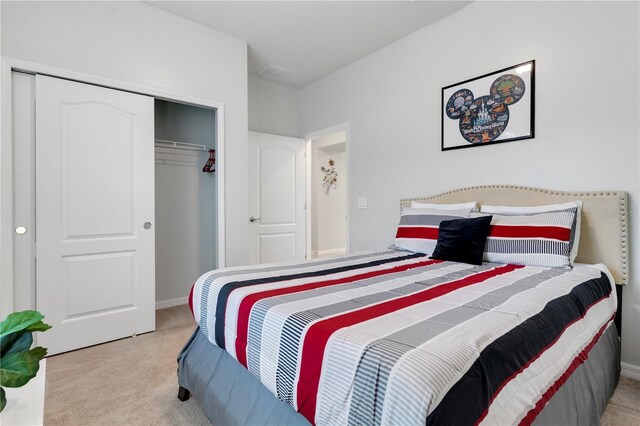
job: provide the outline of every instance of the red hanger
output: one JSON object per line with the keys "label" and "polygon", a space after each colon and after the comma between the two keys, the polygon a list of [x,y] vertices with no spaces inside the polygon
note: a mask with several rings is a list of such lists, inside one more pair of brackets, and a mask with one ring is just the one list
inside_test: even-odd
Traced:
{"label": "red hanger", "polygon": [[205,173],[211,173],[215,172],[215,150],[210,148],[209,153],[209,157],[207,161],[202,170]]}

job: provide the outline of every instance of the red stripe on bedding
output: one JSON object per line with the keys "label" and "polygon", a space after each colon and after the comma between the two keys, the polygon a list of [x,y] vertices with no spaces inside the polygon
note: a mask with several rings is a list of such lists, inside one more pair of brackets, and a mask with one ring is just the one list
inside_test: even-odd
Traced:
{"label": "red stripe on bedding", "polygon": [[404,271],[415,268],[422,267],[443,262],[440,260],[430,260],[409,264],[396,266],[391,268],[383,269],[355,275],[338,279],[314,282],[290,287],[280,288],[265,291],[248,295],[242,300],[238,309],[238,316],[236,344],[236,358],[243,366],[247,367],[246,352],[249,319],[252,308],[259,301],[266,298],[306,291],[329,286],[351,282],[365,279]]}
{"label": "red stripe on bedding", "polygon": [[569,241],[571,233],[571,230],[567,228],[550,226],[519,226],[493,225],[490,228],[489,237],[522,238],[545,238],[565,241]]}
{"label": "red stripe on bedding", "polygon": [[304,338],[297,391],[297,411],[314,424],[318,390],[324,354],[328,340],[332,334],[340,329],[373,319],[401,309],[439,297],[464,287],[479,283],[493,277],[511,272],[524,266],[508,264],[500,267],[427,289],[423,291],[337,316],[320,320],[309,327]]}
{"label": "red stripe on bedding", "polygon": [[438,236],[438,227],[430,228],[432,227],[399,227],[397,231],[396,238],[407,238],[426,239],[430,239],[437,240]]}
{"label": "red stripe on bedding", "polygon": [[535,405],[520,422],[518,426],[531,425],[538,415],[554,395],[567,380],[576,369],[588,359],[589,353],[597,343],[609,324],[615,319],[615,313],[600,329],[598,332],[589,343],[573,360],[567,369],[547,390],[536,403]]}
{"label": "red stripe on bedding", "polygon": [[[591,308],[602,301],[607,299],[611,296],[609,295],[596,301],[587,307],[586,308],[584,313],[579,317],[565,325],[565,326],[555,339],[541,350],[540,352],[533,357],[523,366],[517,371],[503,382],[500,386],[494,393],[488,405],[489,408],[495,399],[506,385],[534,362],[560,339],[566,330],[573,324],[583,319]],[[488,407],[478,419],[475,424],[477,426],[485,418],[488,413]]]}
{"label": "red stripe on bedding", "polygon": [[191,287],[189,295],[188,300],[189,307],[193,317],[195,318],[195,316],[193,308],[193,295],[194,291],[195,283]]}

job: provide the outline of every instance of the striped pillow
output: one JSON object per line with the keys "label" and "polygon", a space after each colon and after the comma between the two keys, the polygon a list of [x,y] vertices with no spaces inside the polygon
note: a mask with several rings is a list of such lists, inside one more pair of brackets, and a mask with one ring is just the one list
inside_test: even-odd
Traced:
{"label": "striped pillow", "polygon": [[581,212],[583,203],[580,199],[575,201],[558,204],[534,206],[502,206],[482,205],[481,210],[480,211],[484,213],[508,215],[515,215],[532,214],[570,209],[575,207],[577,210],[572,230],[572,247],[570,257],[572,265],[577,256],[580,238],[581,222]]}
{"label": "striped pillow", "polygon": [[472,211],[477,211],[477,203],[476,201],[464,203],[452,204],[423,203],[422,202],[412,201],[411,204],[411,208],[426,208],[438,210],[464,210],[469,209]]}
{"label": "striped pillow", "polygon": [[465,218],[469,216],[471,209],[453,210],[435,210],[424,208],[403,208],[393,248],[431,255],[436,247],[440,222],[453,219]]}
{"label": "striped pillow", "polygon": [[494,213],[485,249],[484,261],[534,266],[549,267],[566,267],[571,266],[571,252],[574,234],[572,230],[577,212],[577,207],[565,210],[523,215],[500,215]]}

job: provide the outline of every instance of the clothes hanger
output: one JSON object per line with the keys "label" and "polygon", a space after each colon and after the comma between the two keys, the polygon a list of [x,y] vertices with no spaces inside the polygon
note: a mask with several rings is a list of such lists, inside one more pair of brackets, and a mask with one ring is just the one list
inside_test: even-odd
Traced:
{"label": "clothes hanger", "polygon": [[202,170],[205,173],[211,173],[215,172],[215,150],[210,148],[209,153],[209,157]]}

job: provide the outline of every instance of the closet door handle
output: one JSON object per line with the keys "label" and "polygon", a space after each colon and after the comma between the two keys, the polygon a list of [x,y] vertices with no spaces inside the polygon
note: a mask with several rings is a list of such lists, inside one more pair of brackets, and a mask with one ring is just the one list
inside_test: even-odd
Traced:
{"label": "closet door handle", "polygon": [[145,222],[143,226],[146,230],[150,229],[152,225],[151,226],[151,222]]}
{"label": "closet door handle", "polygon": [[254,223],[254,222],[262,220],[260,218],[256,218],[252,216],[249,218],[250,222]]}

